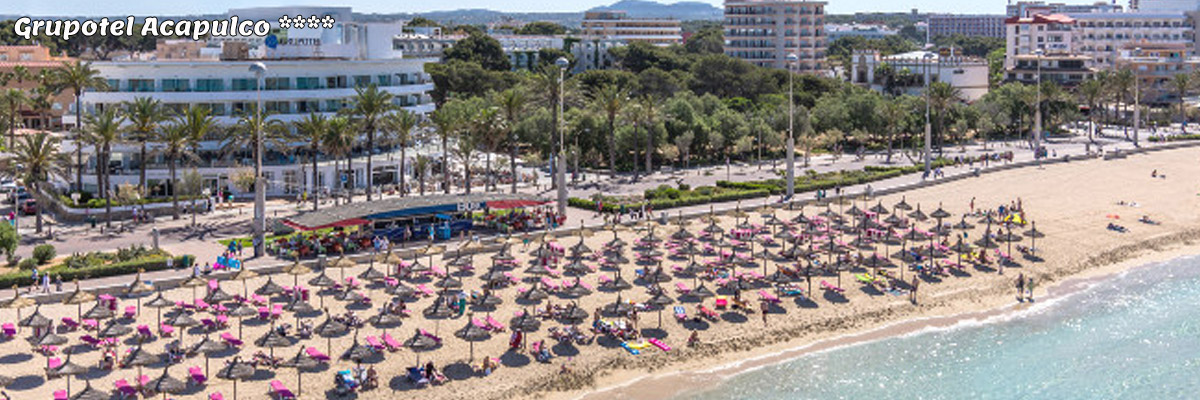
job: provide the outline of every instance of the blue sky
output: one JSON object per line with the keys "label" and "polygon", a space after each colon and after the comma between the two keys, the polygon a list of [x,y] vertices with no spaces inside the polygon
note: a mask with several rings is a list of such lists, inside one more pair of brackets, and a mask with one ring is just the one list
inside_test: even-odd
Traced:
{"label": "blue sky", "polygon": [[[50,0],[46,1],[4,0],[6,4],[0,8],[0,14],[41,15],[78,15],[82,16],[128,14],[140,16],[173,15],[192,13],[216,14],[235,7],[273,6],[307,4],[350,6],[360,12],[413,12],[476,8],[483,8],[504,11],[534,12],[539,11],[579,11],[596,6],[611,4],[616,0],[456,0],[438,1],[416,0],[346,0],[326,2],[318,2],[298,0],[244,0],[158,1],[138,0],[115,1],[77,0]],[[1005,2],[1001,0],[987,0],[986,7],[970,1],[946,0],[831,0],[828,7],[830,13],[851,13],[861,11],[907,11],[914,7],[924,11],[967,13],[984,13],[1003,14]],[[722,0],[698,0],[720,6]],[[1076,0],[1069,3],[1081,3],[1089,1]]]}

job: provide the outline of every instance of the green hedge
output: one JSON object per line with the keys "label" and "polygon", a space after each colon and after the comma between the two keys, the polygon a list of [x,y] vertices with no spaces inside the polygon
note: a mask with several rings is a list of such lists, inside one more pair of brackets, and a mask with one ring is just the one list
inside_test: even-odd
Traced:
{"label": "green hedge", "polygon": [[[147,258],[109,264],[77,268],[72,268],[65,265],[61,265],[41,270],[41,273],[60,277],[65,282],[78,279],[80,280],[138,273],[139,270],[154,271],[166,269],[166,261],[168,257],[160,256],[147,257]],[[0,275],[0,287],[8,288],[14,285],[27,286],[33,283],[30,270],[22,270]],[[178,268],[190,267],[195,260],[194,256],[185,255],[174,258],[173,267]]]}
{"label": "green hedge", "polygon": [[[1188,134],[1186,135],[1181,135],[1165,136],[1164,138],[1166,142],[1181,141],[1187,141],[1200,140],[1200,134]],[[1163,140],[1156,136],[1151,136],[1148,141],[1155,142],[1159,142]]]}
{"label": "green hedge", "polygon": [[[65,195],[58,195],[58,201],[62,204],[74,208],[81,208],[96,209],[105,207],[105,200],[100,198],[82,199],[78,205],[75,205],[71,198]],[[132,202],[124,202],[112,201],[112,207],[131,205],[142,205],[162,203],[172,203],[171,197],[155,197],[153,198],[145,198]],[[190,206],[192,199],[200,200],[205,197],[201,195],[195,196],[180,196],[179,200],[181,208]]]}
{"label": "green hedge", "polygon": [[[645,205],[655,210],[659,210],[719,202],[733,201],[743,199],[767,197],[770,193],[767,189],[743,190],[730,189],[713,193],[709,195],[694,194],[677,198],[657,198],[647,201],[625,204],[627,209],[636,209]],[[596,205],[593,200],[573,197],[568,199],[568,205],[578,208],[595,211]],[[603,212],[618,212],[621,205],[610,202],[605,202]]]}

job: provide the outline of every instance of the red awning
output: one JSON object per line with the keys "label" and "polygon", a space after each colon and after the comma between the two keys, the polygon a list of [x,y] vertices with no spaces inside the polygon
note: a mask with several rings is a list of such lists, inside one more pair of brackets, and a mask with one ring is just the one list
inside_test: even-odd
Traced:
{"label": "red awning", "polygon": [[545,204],[548,202],[533,200],[501,200],[497,201],[492,201],[485,203],[489,209],[506,209],[528,207]]}
{"label": "red awning", "polygon": [[283,223],[288,226],[301,231],[308,231],[328,228],[354,226],[365,225],[371,222],[365,219],[354,218],[336,222],[334,223],[313,227],[309,227],[297,224],[289,220],[284,220]]}

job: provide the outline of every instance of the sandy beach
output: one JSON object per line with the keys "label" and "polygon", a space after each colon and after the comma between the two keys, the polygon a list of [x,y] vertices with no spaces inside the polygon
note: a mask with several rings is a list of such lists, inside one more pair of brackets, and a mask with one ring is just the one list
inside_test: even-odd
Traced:
{"label": "sandy beach", "polygon": [[[1005,171],[858,202],[865,209],[880,202],[886,207],[903,200],[929,213],[941,206],[953,215],[945,222],[958,222],[974,199],[975,209],[991,209],[1020,199],[1027,216],[1047,237],[1036,239],[1041,262],[1020,258],[1000,276],[994,268],[969,266],[957,273],[921,282],[916,306],[905,296],[865,289],[848,271],[840,274],[845,296],[824,295],[816,282],[838,280],[834,275],[813,277],[814,291],[806,302],[787,296],[768,315],[765,327],[760,314],[721,311],[717,322],[681,325],[672,315],[672,306],[684,306],[689,315],[696,313],[696,301],[678,298],[663,311],[660,330],[657,312],[640,313],[637,327],[673,348],[669,353],[650,348],[635,356],[618,346],[621,342],[601,337],[586,345],[559,344],[547,337],[549,328],[567,325],[555,320],[542,320],[541,329],[529,335],[530,342],[545,339],[555,357],[548,363],[539,362],[527,351],[509,351],[509,331],[501,332],[473,345],[474,359],[468,359],[471,345],[453,334],[476,318],[492,317],[507,324],[518,311],[574,302],[589,315],[579,327],[590,327],[592,310],[614,302],[618,294],[604,289],[578,299],[565,299],[555,295],[537,305],[517,301],[518,288],[531,288],[525,281],[496,291],[502,302],[492,310],[468,310],[463,316],[429,320],[422,315],[436,297],[425,297],[407,304],[413,315],[387,332],[403,342],[421,328],[443,338],[441,347],[430,352],[381,351],[364,361],[379,371],[381,387],[355,394],[365,400],[399,395],[427,399],[593,399],[608,398],[653,399],[703,388],[732,373],[791,358],[804,353],[968,319],[979,319],[1030,305],[1015,302],[1013,284],[1019,272],[1037,279],[1037,297],[1058,296],[1085,281],[1151,262],[1200,251],[1200,180],[1200,150],[1182,149],[1135,155],[1119,160],[1092,160]],[[338,397],[332,390],[334,372],[354,367],[354,361],[336,359],[354,343],[383,330],[368,324],[331,340],[316,336],[273,350],[286,360],[310,345],[334,357],[335,361],[303,375],[303,387],[294,369],[260,367],[252,377],[238,383],[238,398],[268,399],[268,382],[278,380],[303,398]],[[0,343],[0,366],[16,380],[7,390],[15,398],[52,398],[53,391],[67,388],[63,377],[45,381],[46,356],[30,352],[27,327],[16,338]],[[215,354],[206,386],[192,385],[176,398],[199,399],[217,391],[232,399],[234,382],[214,376],[224,362],[237,354],[246,359],[259,349],[252,341],[267,334],[273,323],[250,316],[242,324],[244,347]],[[315,287],[310,303],[319,308],[321,301],[332,315],[351,310],[366,320],[392,298],[380,285],[368,285],[360,291],[372,300],[373,306],[356,306],[327,295],[318,298]],[[90,371],[71,381],[72,394],[83,388],[85,378],[96,389],[111,392],[117,379],[135,380],[137,367]],[[415,387],[404,376],[405,368],[414,365],[419,355],[422,363],[433,361],[450,380],[443,385]],[[102,352],[78,343],[86,331],[62,332],[73,350],[70,362],[87,367],[96,366]],[[632,262],[621,267],[621,276],[635,285],[619,295],[639,303],[651,298],[634,271],[646,267]],[[475,273],[458,276],[465,292],[477,291],[491,262],[489,254],[474,255]],[[201,327],[190,328],[182,338],[185,348],[207,335],[215,341],[222,332],[238,333],[238,322],[233,318],[229,327],[208,332]],[[221,290],[235,295],[261,287],[267,276],[244,281],[223,280]],[[76,305],[41,305],[39,313],[56,322],[65,317],[76,317]],[[521,265],[511,272],[523,279],[535,245],[514,245],[513,251]],[[170,375],[186,381],[189,367],[204,366],[204,356],[187,358],[169,368]],[[156,310],[144,307],[139,317],[119,322],[130,327],[156,324]],[[276,276],[272,279],[279,285],[306,284],[318,273]],[[488,377],[472,370],[485,356],[499,359],[501,366]],[[178,331],[173,338],[158,338],[143,345],[147,351],[162,355],[165,343],[182,337]],[[583,241],[596,250],[614,237],[611,232],[597,232]],[[192,288],[177,288],[163,293],[170,301],[191,301]],[[677,282],[694,288],[693,278],[675,277],[661,285],[673,299]],[[601,276],[614,276],[614,271],[603,268],[580,279],[597,287]],[[154,379],[164,373],[165,362],[147,364],[142,373]],[[727,231],[741,222],[725,215],[716,221]],[[968,217],[976,226],[969,234],[971,242],[981,237],[985,226]],[[700,345],[685,346],[691,327],[699,331]],[[368,267],[365,263],[344,270],[345,276],[357,276]],[[125,335],[118,349],[122,353],[139,342]],[[619,236],[629,244],[645,233],[625,231]],[[678,227],[659,225],[655,234],[666,238]],[[557,242],[568,249],[581,239],[568,235]],[[743,297],[757,307],[757,289],[744,291]],[[789,220],[801,211],[777,210],[778,219]],[[15,310],[3,310],[2,322],[17,322]],[[706,225],[697,218],[686,229],[696,234]],[[763,222],[756,208],[746,207],[752,223]],[[434,286],[439,280],[427,278],[406,285]],[[1136,221],[1144,214],[1162,223],[1154,226]],[[1122,234],[1105,228],[1111,221],[1129,230]],[[811,217],[826,208],[808,205],[803,211]],[[275,323],[298,323],[289,312]],[[326,275],[340,281],[342,271],[330,269]],[[687,260],[665,259],[663,265],[685,264]],[[432,265],[447,268],[442,256],[436,256]],[[775,272],[775,262],[767,262],[765,275]],[[325,320],[324,315],[306,319],[316,325]],[[122,298],[121,309],[136,302]],[[1167,178],[1151,178],[1153,169]],[[208,313],[198,313],[194,318],[212,318]],[[1030,245],[1029,237],[1013,245]],[[375,268],[387,272],[387,267],[377,262]],[[763,272],[761,264],[747,269]],[[711,297],[702,303],[714,307]],[[34,311],[24,308],[22,318]],[[637,258],[628,248],[625,256]],[[918,225],[928,228],[933,220]]]}

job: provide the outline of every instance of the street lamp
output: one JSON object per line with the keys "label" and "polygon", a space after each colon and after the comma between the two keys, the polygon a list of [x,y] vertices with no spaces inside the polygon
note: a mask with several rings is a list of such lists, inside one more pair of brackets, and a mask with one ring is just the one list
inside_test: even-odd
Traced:
{"label": "street lamp", "polygon": [[561,124],[564,105],[563,92],[565,73],[566,68],[569,64],[569,60],[564,57],[560,57],[555,61],[555,65],[559,68],[560,75],[558,93],[558,120],[555,121],[555,129],[557,132],[559,146],[556,161],[555,171],[557,180],[557,208],[560,216],[565,216],[566,212],[567,198],[566,180],[565,175],[566,163],[564,157],[564,141]]}
{"label": "street lamp", "polygon": [[[1140,147],[1138,144],[1138,139],[1140,127],[1140,79],[1137,74],[1138,73],[1136,63],[1133,68],[1132,74],[1134,78],[1135,85],[1134,102],[1135,100],[1134,118],[1133,143],[1135,147]],[[1140,55],[1142,49],[1139,47],[1135,48],[1135,55]]]}
{"label": "street lamp", "polygon": [[1037,95],[1035,121],[1035,130],[1033,139],[1034,155],[1035,159],[1040,159],[1040,141],[1042,133],[1042,128],[1041,91],[1041,58],[1045,51],[1037,48],[1034,52],[1035,56],[1036,70],[1036,91]]}
{"label": "street lamp", "polygon": [[795,180],[794,161],[795,150],[794,127],[794,109],[793,82],[795,73],[794,66],[799,57],[795,53],[791,53],[786,56],[788,70],[789,84],[788,90],[789,113],[789,119],[786,155],[787,168],[786,173],[787,182],[786,199],[791,200],[794,194]]}
{"label": "street lamp", "polygon": [[264,76],[267,71],[266,65],[261,62],[255,62],[249,66],[249,71],[254,73],[256,78],[256,90],[257,94],[256,105],[257,120],[254,127],[255,131],[254,141],[255,177],[255,195],[253,230],[254,234],[254,253],[255,257],[263,256],[265,252],[265,192],[262,169],[263,147],[262,129],[263,107],[261,94],[264,83]]}
{"label": "street lamp", "polygon": [[932,162],[931,158],[932,148],[932,138],[930,112],[931,108],[930,99],[930,63],[935,57],[934,53],[926,51],[923,56],[925,71],[925,77],[924,81],[925,87],[925,98],[926,102],[924,140],[924,169],[923,180],[931,176],[931,168]]}

